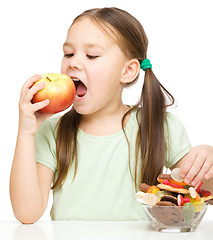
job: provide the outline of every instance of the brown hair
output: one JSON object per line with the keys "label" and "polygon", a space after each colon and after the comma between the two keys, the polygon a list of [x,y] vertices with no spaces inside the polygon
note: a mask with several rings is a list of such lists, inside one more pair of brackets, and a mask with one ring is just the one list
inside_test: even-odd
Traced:
{"label": "brown hair", "polygon": [[[139,102],[128,111],[123,117],[121,124],[129,146],[129,143],[124,128],[124,120],[128,113],[136,109],[137,109],[137,118],[139,127],[136,142],[136,146],[135,173],[133,178],[136,186],[137,179],[141,182],[145,182],[151,185],[156,183],[157,176],[162,172],[164,164],[166,147],[164,137],[164,127],[165,119],[164,114],[167,106],[174,104],[174,98],[159,82],[151,69],[146,69],[145,72],[144,82],[141,95]],[[99,27],[112,38],[116,41],[119,46],[126,56],[131,59],[136,59],[140,62],[146,58],[148,42],[145,32],[139,21],[127,12],[117,8],[102,8],[98,9],[92,9],[84,12],[74,19],[73,24],[80,18],[84,17],[88,17]],[[72,109],[61,117],[58,123],[56,146],[57,168],[57,177],[56,181],[52,187],[54,189],[62,186],[67,176],[69,167],[73,164],[75,165],[75,170],[74,179],[76,174],[78,161],[77,160],[77,137],[78,129],[81,117],[73,107]],[[140,176],[137,176],[138,163],[140,160],[142,164],[142,169],[140,169]],[[166,104],[166,94],[171,103]],[[129,160],[130,158],[130,148],[129,150]]]}

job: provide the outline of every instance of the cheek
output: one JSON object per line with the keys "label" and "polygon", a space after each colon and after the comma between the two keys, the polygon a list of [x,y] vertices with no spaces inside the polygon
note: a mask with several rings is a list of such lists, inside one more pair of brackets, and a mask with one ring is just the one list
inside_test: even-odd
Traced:
{"label": "cheek", "polygon": [[104,70],[101,71],[97,71],[95,75],[93,77],[91,83],[91,90],[92,90],[94,95],[104,97],[105,95],[108,96],[112,95],[114,91],[118,90],[120,88],[120,84],[119,77],[113,72],[111,72]]}
{"label": "cheek", "polygon": [[61,64],[61,72],[62,74],[66,74],[66,70],[68,65],[66,60],[63,58]]}

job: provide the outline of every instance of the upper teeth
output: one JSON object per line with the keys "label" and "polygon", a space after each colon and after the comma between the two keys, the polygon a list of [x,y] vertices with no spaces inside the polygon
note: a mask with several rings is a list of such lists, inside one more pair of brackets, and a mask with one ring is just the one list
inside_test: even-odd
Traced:
{"label": "upper teeth", "polygon": [[71,79],[74,81],[81,81],[78,79]]}

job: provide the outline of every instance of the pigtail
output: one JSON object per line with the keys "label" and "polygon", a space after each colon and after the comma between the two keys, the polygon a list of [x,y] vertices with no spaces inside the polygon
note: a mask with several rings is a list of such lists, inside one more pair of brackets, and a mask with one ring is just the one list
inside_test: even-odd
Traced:
{"label": "pigtail", "polygon": [[77,172],[78,163],[77,158],[78,158],[77,153],[77,136],[79,127],[80,119],[80,114],[76,112],[76,111],[73,106],[72,109],[61,117],[56,127],[57,127],[56,149],[57,167],[57,178],[53,186],[52,185],[52,189],[54,189],[58,187],[60,188],[63,184],[66,179],[68,173],[69,167],[73,165],[73,163],[75,167],[73,181],[75,177]]}
{"label": "pigtail", "polygon": [[[166,107],[171,105],[174,103],[174,99],[172,95],[162,86],[154,74],[151,68],[145,69],[145,74],[144,83],[142,88],[142,92],[140,100],[138,104],[139,108],[138,115],[139,129],[136,144],[136,151],[137,155],[136,160],[136,166],[138,161],[138,154],[140,149],[142,161],[141,178],[140,182],[145,182],[150,185],[156,184],[156,180],[158,175],[162,173],[165,160],[165,152],[166,148],[164,134],[164,126],[166,119],[164,116],[165,115]],[[171,100],[169,104],[166,103],[167,99]],[[136,169],[135,175],[137,171]]]}

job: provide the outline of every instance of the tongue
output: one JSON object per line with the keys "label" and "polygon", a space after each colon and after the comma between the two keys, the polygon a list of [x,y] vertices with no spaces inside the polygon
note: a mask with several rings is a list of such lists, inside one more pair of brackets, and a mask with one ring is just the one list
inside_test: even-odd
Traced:
{"label": "tongue", "polygon": [[81,82],[78,84],[76,91],[76,94],[80,97],[84,96],[86,94],[87,90],[86,86]]}

